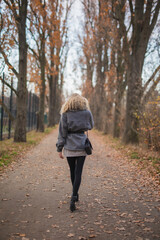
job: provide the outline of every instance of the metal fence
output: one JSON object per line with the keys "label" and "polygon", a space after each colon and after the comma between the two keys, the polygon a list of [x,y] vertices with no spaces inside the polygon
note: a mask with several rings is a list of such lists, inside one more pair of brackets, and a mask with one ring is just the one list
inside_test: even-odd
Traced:
{"label": "metal fence", "polygon": [[[16,111],[17,113],[16,104],[16,96],[12,89],[7,88],[7,93],[5,92],[6,87],[3,81],[2,81],[2,85],[1,83],[2,89],[0,95],[0,102],[1,100],[0,109],[0,139],[1,141],[7,138],[9,138],[8,139],[12,137],[14,133],[14,121],[12,121],[7,112],[9,109],[9,111],[14,118],[16,118]],[[27,98],[27,122],[26,127],[27,131],[30,131],[36,128],[37,120],[37,114],[39,107],[39,97],[34,94],[35,93],[29,92],[28,91]],[[13,78],[11,81],[11,86],[13,83]],[[4,74],[3,76],[3,80],[4,80]],[[5,109],[7,108],[8,110]]]}

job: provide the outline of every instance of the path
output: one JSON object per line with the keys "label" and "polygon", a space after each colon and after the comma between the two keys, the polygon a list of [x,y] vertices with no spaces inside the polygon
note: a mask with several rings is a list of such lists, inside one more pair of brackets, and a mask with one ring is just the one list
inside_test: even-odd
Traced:
{"label": "path", "polygon": [[69,172],[66,160],[59,159],[55,146],[57,135],[56,129],[42,141],[42,142],[28,153],[17,163],[13,164],[13,169],[8,169],[0,178],[0,240],[10,240],[18,239],[25,240],[64,240],[68,239],[77,240],[93,239],[100,240],[117,240],[122,239],[133,240],[156,240],[160,239],[160,199],[155,189],[147,183],[140,174],[136,172],[136,168],[125,160],[117,157],[117,152],[104,142],[103,136],[92,131],[90,135],[94,148],[94,153],[91,157],[87,157],[85,164],[82,183],[80,191],[80,201],[77,205],[78,209],[73,214],[69,210],[69,206],[71,187],[69,176]]}

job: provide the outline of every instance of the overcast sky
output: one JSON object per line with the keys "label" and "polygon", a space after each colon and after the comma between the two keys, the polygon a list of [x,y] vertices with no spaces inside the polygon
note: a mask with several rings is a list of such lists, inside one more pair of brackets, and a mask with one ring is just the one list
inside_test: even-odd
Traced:
{"label": "overcast sky", "polygon": [[[67,65],[66,67],[64,79],[65,83],[64,84],[64,94],[70,94],[74,92],[81,92],[78,90],[82,82],[81,79],[81,73],[79,69],[78,68],[78,59],[77,52],[80,51],[80,45],[78,42],[78,38],[77,40],[78,33],[80,33],[81,28],[82,14],[81,7],[82,7],[80,2],[79,0],[75,0],[74,5],[73,3],[72,9],[71,11],[68,26],[69,24],[69,33],[70,49],[68,55]],[[77,69],[74,71],[72,70],[76,67],[74,66],[77,65]]]}

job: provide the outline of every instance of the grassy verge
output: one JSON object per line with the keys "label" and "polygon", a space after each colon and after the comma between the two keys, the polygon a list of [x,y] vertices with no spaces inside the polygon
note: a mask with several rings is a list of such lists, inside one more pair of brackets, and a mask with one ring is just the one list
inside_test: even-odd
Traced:
{"label": "grassy verge", "polygon": [[27,142],[25,143],[17,143],[13,142],[13,138],[5,140],[0,142],[0,171],[1,171],[12,162],[19,158],[19,157],[34,146],[38,144],[45,136],[51,132],[54,128],[45,128],[45,130],[44,132],[40,132],[32,131],[27,133]]}
{"label": "grassy verge", "polygon": [[105,141],[109,144],[120,153],[123,157],[127,157],[128,160],[134,164],[138,166],[138,168],[142,171],[148,172],[157,183],[160,184],[160,153],[144,148],[144,146],[138,145],[140,146],[130,145],[125,145],[120,141],[122,140],[114,138],[110,135],[104,135]]}

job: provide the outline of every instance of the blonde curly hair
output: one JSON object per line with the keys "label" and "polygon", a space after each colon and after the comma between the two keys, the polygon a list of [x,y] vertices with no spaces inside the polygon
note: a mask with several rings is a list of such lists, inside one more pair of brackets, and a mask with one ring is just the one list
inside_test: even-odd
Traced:
{"label": "blonde curly hair", "polygon": [[64,104],[61,109],[60,113],[62,114],[68,111],[84,110],[90,110],[88,100],[80,95],[76,93],[74,94],[72,94],[69,98]]}

